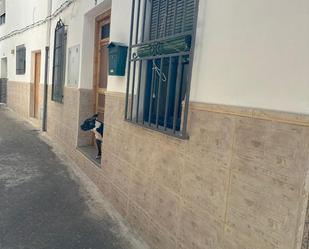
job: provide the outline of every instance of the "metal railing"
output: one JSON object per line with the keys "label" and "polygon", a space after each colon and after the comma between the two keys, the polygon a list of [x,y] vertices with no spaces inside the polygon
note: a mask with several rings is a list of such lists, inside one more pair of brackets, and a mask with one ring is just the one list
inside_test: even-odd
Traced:
{"label": "metal railing", "polygon": [[164,133],[182,138],[188,138],[187,129],[188,112],[193,59],[198,8],[198,0],[132,0],[131,24],[131,28],[129,50],[129,59],[125,108],[125,120],[141,126],[156,130]]}

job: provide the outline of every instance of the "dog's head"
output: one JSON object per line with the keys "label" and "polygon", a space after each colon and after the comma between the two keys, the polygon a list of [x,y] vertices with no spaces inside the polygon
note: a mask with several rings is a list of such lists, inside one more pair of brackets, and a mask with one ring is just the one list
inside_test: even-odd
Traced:
{"label": "dog's head", "polygon": [[96,125],[96,121],[98,116],[98,114],[96,114],[90,118],[86,119],[81,126],[80,126],[83,131],[88,131],[94,129]]}

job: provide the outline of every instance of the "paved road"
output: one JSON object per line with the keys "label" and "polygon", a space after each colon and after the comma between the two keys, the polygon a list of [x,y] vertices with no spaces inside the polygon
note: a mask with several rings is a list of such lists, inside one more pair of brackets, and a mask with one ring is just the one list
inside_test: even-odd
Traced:
{"label": "paved road", "polygon": [[40,139],[39,134],[23,121],[19,120],[7,110],[0,107],[0,249],[123,249],[134,248],[128,236],[123,236],[116,222],[104,211],[93,212],[97,207],[87,192],[76,179],[72,177],[65,162],[57,157],[52,148]]}

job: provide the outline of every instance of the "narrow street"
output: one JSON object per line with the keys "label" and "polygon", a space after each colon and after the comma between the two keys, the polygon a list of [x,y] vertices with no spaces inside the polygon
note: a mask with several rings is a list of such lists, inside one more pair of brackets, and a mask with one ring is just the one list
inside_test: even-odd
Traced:
{"label": "narrow street", "polygon": [[142,248],[137,240],[110,215],[98,201],[81,182],[79,177],[74,176],[67,160],[60,159],[54,152],[52,147],[43,141],[37,131],[27,123],[17,118],[14,114],[0,106],[0,249],[129,249]]}

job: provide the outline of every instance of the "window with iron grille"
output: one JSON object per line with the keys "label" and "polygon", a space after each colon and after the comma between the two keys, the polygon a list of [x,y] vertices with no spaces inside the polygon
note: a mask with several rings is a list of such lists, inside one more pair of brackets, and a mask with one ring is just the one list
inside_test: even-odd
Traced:
{"label": "window with iron grille", "polygon": [[26,68],[26,49],[24,45],[21,45],[16,47],[16,73],[17,75],[21,75],[25,74]]}
{"label": "window with iron grille", "polygon": [[132,6],[131,29],[129,52],[129,64],[128,69],[125,114],[125,118],[127,121],[182,138],[187,138],[187,122],[192,64],[197,16],[198,0],[133,0]]}
{"label": "window with iron grille", "polygon": [[56,26],[55,32],[54,43],[54,49],[53,70],[52,93],[52,100],[58,102],[62,102],[63,100],[64,89],[65,75],[65,69],[66,63],[65,65],[66,57],[66,52],[67,34],[66,27],[62,21],[63,20],[59,20]]}

